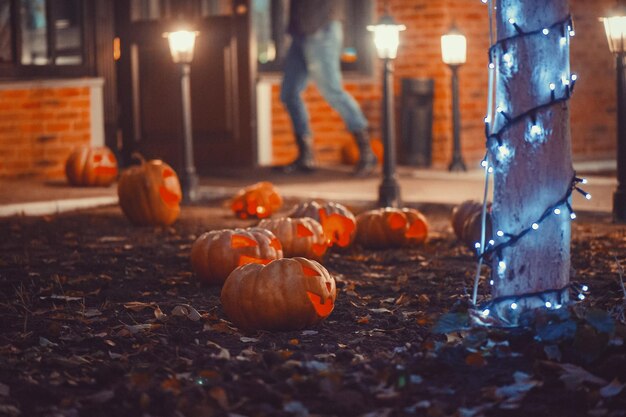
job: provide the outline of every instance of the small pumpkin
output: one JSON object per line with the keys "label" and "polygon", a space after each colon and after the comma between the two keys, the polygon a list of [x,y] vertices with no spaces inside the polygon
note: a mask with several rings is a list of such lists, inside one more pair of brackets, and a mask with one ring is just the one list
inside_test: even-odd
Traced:
{"label": "small pumpkin", "polygon": [[[341,155],[342,163],[349,165],[355,165],[358,163],[360,156],[359,148],[355,142],[351,140],[351,141],[345,143],[345,144],[341,149]],[[370,145],[374,154],[377,158],[379,165],[382,164],[384,153],[384,148],[382,142],[378,139],[374,138],[370,140]]]}
{"label": "small pumpkin", "polygon": [[288,216],[297,218],[304,217],[309,217],[318,221],[322,226],[327,240],[331,246],[347,247],[352,243],[356,235],[356,219],[353,213],[347,208],[339,203],[331,202],[325,202],[321,203],[313,201],[296,205]]}
{"label": "small pumpkin", "polygon": [[264,219],[259,222],[258,227],[267,229],[274,233],[281,243],[283,247],[283,252],[285,257],[296,257],[300,256],[321,261],[328,248],[328,244],[322,227],[320,223],[313,219],[308,217],[298,218],[283,217],[274,219]]}
{"label": "small pumpkin", "polygon": [[[473,200],[466,200],[453,209],[451,217],[451,221],[454,232],[458,239],[464,243],[469,247],[473,249],[476,242],[481,241],[482,227],[482,204]],[[490,216],[491,203],[488,203],[486,217],[486,240],[491,239],[492,233],[491,214]]]}
{"label": "small pumpkin", "polygon": [[425,242],[428,235],[428,224],[427,220],[423,214],[417,210],[410,208],[396,209],[398,208],[381,208],[362,213],[357,216],[357,232],[356,241],[365,247],[372,248],[400,247],[417,245]]}
{"label": "small pumpkin", "polygon": [[154,160],[146,161],[141,155],[133,155],[140,160],[141,164],[130,168],[123,172],[118,182],[118,194],[120,207],[124,213],[133,224],[140,225],[170,225],[178,218],[180,211],[180,202],[182,198],[182,193],[178,177],[174,170],[167,164],[160,160]]}
{"label": "small pumpkin", "polygon": [[281,243],[271,231],[260,228],[250,228],[246,229],[226,229],[207,232],[198,237],[192,246],[191,253],[191,261],[192,267],[199,279],[210,284],[222,284],[235,268],[250,263],[266,264],[273,260],[282,258],[283,254]]}
{"label": "small pumpkin", "polygon": [[225,313],[236,326],[243,329],[284,330],[297,330],[319,323],[330,315],[334,307],[337,294],[335,280],[323,266],[315,261],[300,257],[275,260],[266,265],[256,264],[248,264],[237,268],[226,279],[221,292],[221,302]]}
{"label": "small pumpkin", "polygon": [[100,147],[80,146],[73,150],[67,159],[65,165],[65,171],[69,184],[77,186],[108,186],[114,182],[118,174],[118,164],[115,156],[109,148],[104,146]]}
{"label": "small pumpkin", "polygon": [[263,219],[269,217],[281,207],[283,203],[282,198],[278,191],[271,182],[259,182],[242,189],[235,195],[231,201],[231,208],[237,217],[242,219],[253,218]]}

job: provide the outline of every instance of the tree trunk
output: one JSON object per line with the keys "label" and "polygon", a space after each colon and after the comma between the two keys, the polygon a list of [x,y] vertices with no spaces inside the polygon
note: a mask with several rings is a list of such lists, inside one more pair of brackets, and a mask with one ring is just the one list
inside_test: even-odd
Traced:
{"label": "tree trunk", "polygon": [[[520,233],[539,220],[545,211],[564,197],[570,188],[574,172],[572,165],[568,102],[558,100],[569,96],[570,71],[569,62],[569,31],[565,22],[563,26],[552,26],[567,19],[569,11],[567,0],[498,0],[496,14],[497,30],[499,45],[492,54],[497,73],[496,90],[496,104],[501,112],[494,115],[494,132],[502,131],[499,140],[490,140],[488,144],[494,169],[494,201],[492,210],[494,231],[503,230],[505,236],[494,236],[497,245]],[[566,300],[570,274],[570,213],[565,203],[560,214],[551,214],[515,243],[494,253],[492,273],[494,300],[499,300],[498,313],[505,316],[531,308],[559,305]],[[548,33],[516,36],[549,27]],[[540,106],[544,106],[517,120],[518,116]],[[549,294],[552,289],[558,296]]]}

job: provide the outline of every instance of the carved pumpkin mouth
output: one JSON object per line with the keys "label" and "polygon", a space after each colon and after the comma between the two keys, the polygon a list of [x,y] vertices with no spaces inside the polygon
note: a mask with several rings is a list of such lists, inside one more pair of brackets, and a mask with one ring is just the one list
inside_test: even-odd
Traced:
{"label": "carved pumpkin mouth", "polygon": [[426,230],[422,222],[420,221],[415,221],[410,227],[404,235],[408,238],[420,238],[424,236],[426,232]]}
{"label": "carved pumpkin mouth", "polygon": [[334,308],[334,303],[330,297],[324,301],[321,296],[318,295],[307,290],[307,295],[313,306],[315,310],[318,315],[323,318],[329,316]]}
{"label": "carved pumpkin mouth", "polygon": [[109,166],[99,166],[94,168],[94,172],[96,175],[109,176],[115,176],[117,173],[117,168]]}
{"label": "carved pumpkin mouth", "polygon": [[[356,227],[355,223],[351,221],[347,218],[341,215],[334,213],[329,216],[325,216],[325,211],[320,209],[320,214],[324,231],[329,241],[334,243],[341,247],[347,247],[350,243],[350,236]],[[321,216],[322,212],[324,212],[324,216]]]}
{"label": "carved pumpkin mouth", "polygon": [[180,195],[171,191],[167,188],[164,186],[160,186],[159,188],[159,192],[162,199],[165,204],[170,207],[174,207],[178,205],[180,201],[181,197]]}

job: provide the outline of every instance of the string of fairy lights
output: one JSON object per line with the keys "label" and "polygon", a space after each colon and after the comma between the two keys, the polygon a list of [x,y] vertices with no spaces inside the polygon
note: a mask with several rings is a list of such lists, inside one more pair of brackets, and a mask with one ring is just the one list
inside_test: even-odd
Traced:
{"label": "string of fairy lights", "polygon": [[[540,216],[526,227],[515,233],[509,231],[497,230],[492,238],[486,241],[486,220],[489,183],[489,177],[494,171],[494,164],[490,163],[491,157],[499,162],[507,160],[513,152],[503,140],[503,134],[509,129],[519,123],[529,121],[529,133],[532,138],[544,135],[544,129],[538,121],[538,113],[550,107],[569,100],[573,94],[578,76],[572,73],[567,76],[561,76],[559,88],[557,79],[546,86],[550,91],[550,99],[518,114],[510,114],[501,106],[493,106],[496,76],[496,64],[511,68],[514,58],[509,49],[512,44],[522,38],[535,36],[554,37],[562,47],[569,45],[570,38],[576,35],[571,14],[547,27],[530,30],[521,27],[517,21],[511,18],[508,22],[515,29],[515,34],[494,42],[492,15],[493,7],[492,0],[480,0],[488,5],[489,11],[490,44],[489,53],[489,74],[487,115],[484,120],[487,152],[481,164],[485,171],[485,191],[483,196],[481,237],[480,241],[475,243],[478,259],[472,301],[475,307],[482,263],[487,259],[495,255],[496,261],[491,264],[498,276],[503,276],[507,266],[502,256],[503,249],[513,246],[524,237],[538,231],[542,223],[552,215],[560,216],[567,213],[572,221],[577,216],[569,202],[575,190],[587,199],[591,199],[591,195],[578,186],[587,182],[574,174],[568,187],[563,192],[562,197],[546,208]],[[548,309],[556,309],[561,308],[564,295],[572,287],[578,294],[578,299],[583,300],[589,289],[587,285],[572,284],[563,289],[552,289],[539,293],[501,297],[482,304],[478,308],[483,318],[488,317],[497,304],[504,304],[512,311],[518,310],[520,298],[534,297]],[[560,35],[555,38],[554,33]],[[492,279],[489,284],[494,284]]]}

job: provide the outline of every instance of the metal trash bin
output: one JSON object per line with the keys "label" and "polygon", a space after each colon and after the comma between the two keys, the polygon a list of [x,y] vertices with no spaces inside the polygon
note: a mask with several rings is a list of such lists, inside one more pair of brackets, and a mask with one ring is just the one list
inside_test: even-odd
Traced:
{"label": "metal trash bin", "polygon": [[423,78],[402,78],[401,83],[401,149],[399,163],[419,167],[430,167],[432,162],[432,134],[433,114],[434,80]]}

